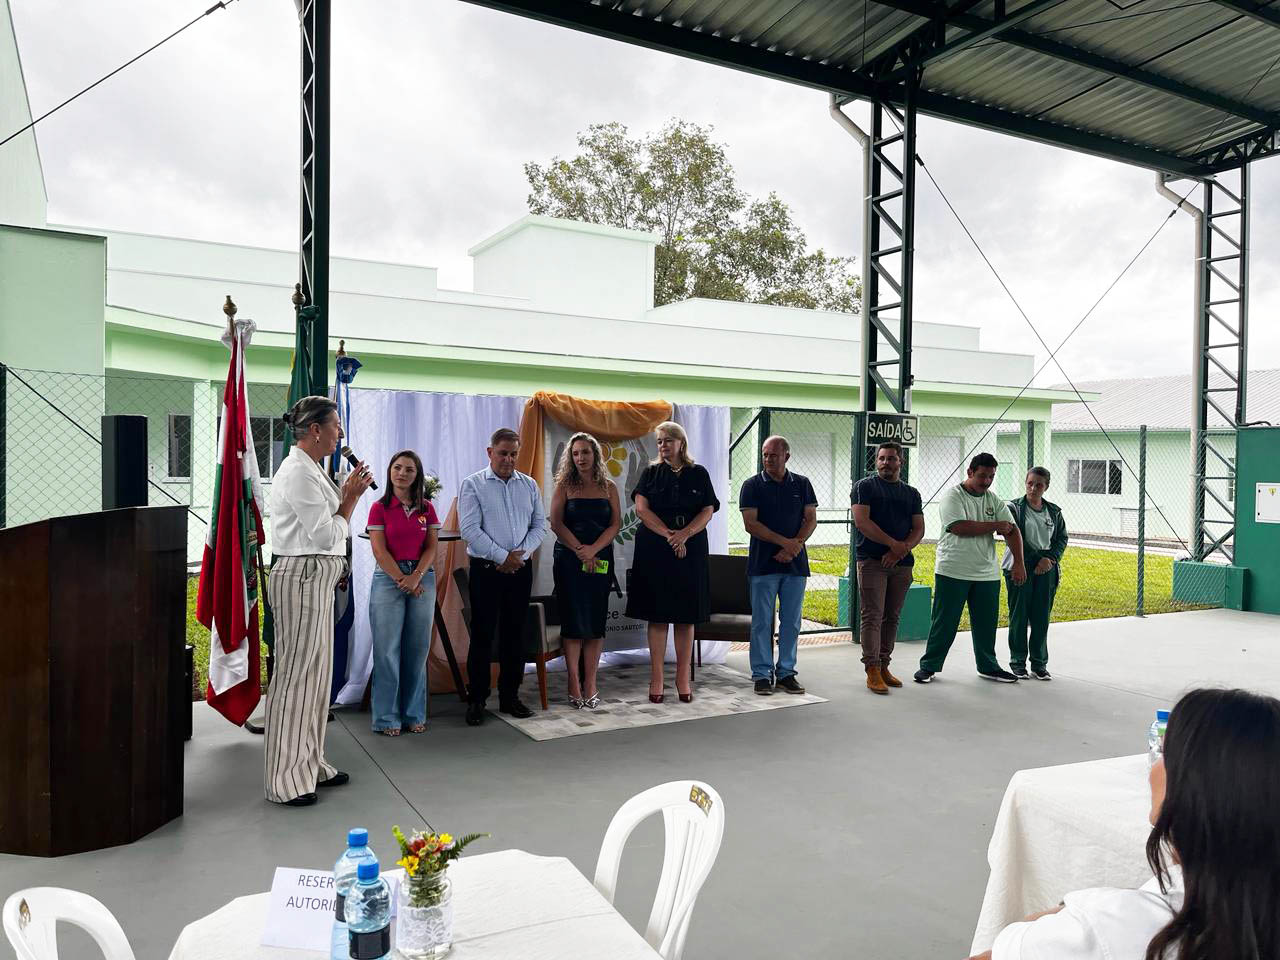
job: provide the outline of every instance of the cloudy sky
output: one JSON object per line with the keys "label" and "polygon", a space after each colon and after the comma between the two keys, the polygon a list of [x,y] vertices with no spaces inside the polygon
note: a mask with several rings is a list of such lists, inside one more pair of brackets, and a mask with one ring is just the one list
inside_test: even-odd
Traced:
{"label": "cloudy sky", "polygon": [[[523,163],[573,151],[576,133],[592,122],[621,121],[639,134],[674,116],[714,126],[745,189],[757,195],[775,191],[792,206],[811,243],[841,254],[857,254],[861,236],[860,157],[854,142],[829,118],[824,94],[564,30],[452,0],[340,0],[334,4],[332,242],[334,254],[436,265],[443,286],[470,289],[469,246],[525,213]],[[298,196],[298,28],[292,0],[238,0],[40,125],[38,132],[50,202],[49,221],[286,248],[296,247]],[[1046,341],[1056,346],[1160,225],[1169,210],[1146,171],[926,118],[920,122],[919,151]],[[1182,373],[1190,364],[1192,220],[1179,213],[1058,356],[1072,379]],[[203,11],[210,0],[134,0],[127,4],[82,0],[10,0],[34,114],[38,115]],[[917,210],[917,319],[979,325],[987,348],[1047,355],[930,185],[922,178]],[[1254,165],[1251,368],[1280,368],[1280,158]],[[1037,383],[1062,382],[1052,365]],[[1258,78],[1240,77],[1241,93]]]}

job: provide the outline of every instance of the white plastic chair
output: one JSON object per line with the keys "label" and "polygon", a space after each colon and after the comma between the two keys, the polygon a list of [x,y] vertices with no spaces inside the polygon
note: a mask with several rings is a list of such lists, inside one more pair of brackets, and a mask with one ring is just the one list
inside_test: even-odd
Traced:
{"label": "white plastic chair", "polygon": [[662,812],[665,824],[665,851],[662,871],[644,939],[667,960],[680,960],[696,899],[716,860],[724,831],[724,807],[719,794],[709,785],[697,781],[683,780],[655,786],[627,800],[613,818],[604,837],[595,872],[594,885],[611,904],[614,900],[623,848],[634,829],[649,816]]}
{"label": "white plastic chair", "polygon": [[93,938],[107,960],[135,960],[135,955],[121,926],[108,909],[92,896],[72,890],[53,887],[33,887],[13,893],[4,904],[3,915],[4,931],[19,960],[58,960],[56,925],[59,920],[81,927]]}

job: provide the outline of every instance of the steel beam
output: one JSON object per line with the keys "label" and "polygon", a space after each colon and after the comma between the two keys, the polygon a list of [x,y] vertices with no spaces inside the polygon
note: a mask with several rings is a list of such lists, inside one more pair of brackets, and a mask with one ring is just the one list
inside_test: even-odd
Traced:
{"label": "steel beam", "polygon": [[1251,0],[1215,0],[1219,5],[1230,8],[1258,21],[1276,27],[1280,27],[1280,8]]}
{"label": "steel beam", "polygon": [[296,0],[300,19],[301,41],[301,183],[300,280],[303,305],[317,307],[307,333],[310,350],[310,379],[313,392],[324,394],[327,388],[329,365],[328,335],[329,319],[330,181],[330,74],[331,0]]}
{"label": "steel beam", "polygon": [[[1172,78],[1138,65],[1127,64],[1112,57],[1023,30],[1011,29],[1014,22],[1044,11],[1040,5],[1029,4],[999,24],[953,8],[944,14],[938,12],[938,8],[925,0],[875,0],[882,5],[918,16],[933,18],[942,17],[948,26],[962,27],[973,32],[974,41],[994,37],[1002,42],[1040,53],[1058,60],[1086,67],[1106,75],[1122,79],[1266,126],[1280,126],[1280,115]],[[927,56],[927,63],[951,53],[954,43],[941,52]]]}
{"label": "steel beam", "polygon": [[[597,35],[834,93],[846,100],[887,101],[902,106],[905,101],[905,84],[873,80],[866,74],[692,30],[644,16],[616,12],[612,7],[579,0],[467,0],[472,3]],[[1012,113],[954,98],[920,91],[918,112],[1147,168],[1192,177],[1204,176],[1205,169],[1179,156],[1147,146]],[[965,11],[979,0],[960,0]]]}
{"label": "steel beam", "polygon": [[[1225,479],[1235,485],[1235,446],[1238,428],[1246,421],[1247,387],[1249,216],[1250,172],[1247,162],[1238,168],[1238,186],[1233,189],[1215,179],[1204,183],[1204,213],[1199,246],[1203,256],[1197,264],[1196,286],[1199,302],[1196,323],[1197,352],[1193,378],[1193,518],[1191,550],[1193,560],[1202,561],[1218,551],[1230,562],[1233,556],[1227,543],[1234,531],[1234,501],[1228,504],[1210,485],[1224,478],[1217,470],[1218,463],[1227,469]],[[1232,518],[1228,520],[1204,515],[1209,501]],[[1226,524],[1227,530],[1212,539],[1206,532],[1206,523]],[[1216,462],[1211,476],[1209,468],[1210,455]]]}

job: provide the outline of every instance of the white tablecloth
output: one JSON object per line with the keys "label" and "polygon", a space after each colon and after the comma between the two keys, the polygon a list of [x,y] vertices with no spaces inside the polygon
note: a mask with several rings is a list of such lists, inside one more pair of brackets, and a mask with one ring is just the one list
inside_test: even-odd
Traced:
{"label": "white tablecloth", "polygon": [[1004,926],[1057,904],[1067,892],[1094,887],[1136,888],[1152,878],[1144,853],[1149,832],[1150,795],[1146,754],[1135,756],[1019,771],[1011,778],[996,821],[987,855],[991,870],[971,950],[974,955],[987,950]]}
{"label": "white tablecloth", "polygon": [[[462,858],[449,868],[454,887],[454,947],[450,960],[557,960],[577,956],[609,957],[613,960],[654,960],[659,956],[567,859],[535,856],[517,849]],[[235,899],[217,911],[184,927],[170,955],[170,960],[322,960],[324,953],[259,946],[270,895],[263,893]]]}

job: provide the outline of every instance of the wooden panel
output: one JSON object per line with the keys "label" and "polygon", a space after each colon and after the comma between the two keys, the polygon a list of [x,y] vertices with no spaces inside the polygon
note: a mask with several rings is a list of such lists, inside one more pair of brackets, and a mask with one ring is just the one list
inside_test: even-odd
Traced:
{"label": "wooden panel", "polygon": [[[29,577],[44,576],[43,605],[28,588],[17,594],[0,593],[3,610],[17,611],[28,627],[22,634],[41,631],[49,638],[43,655],[44,671],[21,683],[16,677],[5,688],[24,691],[19,708],[31,717],[33,702],[43,696],[44,710],[30,720],[29,739],[46,744],[43,789],[32,776],[15,777],[14,803],[40,796],[48,798],[47,831],[41,835],[29,816],[10,831],[5,815],[0,850],[57,856],[131,842],[182,813],[182,697],[190,697],[183,682],[186,515],[183,507],[125,509],[56,519],[32,526],[45,530],[46,553],[23,561]],[[25,542],[19,528],[0,532],[0,544]],[[17,670],[6,655],[4,669]]]}
{"label": "wooden panel", "polygon": [[48,855],[51,840],[50,801],[49,608],[49,526],[48,521],[0,530],[0,607],[4,622],[0,634],[0,688],[6,692],[0,699],[0,829],[0,851],[32,855]]}

